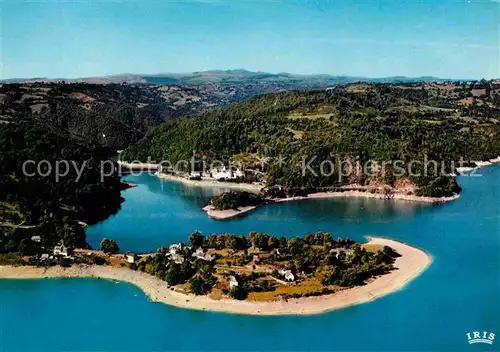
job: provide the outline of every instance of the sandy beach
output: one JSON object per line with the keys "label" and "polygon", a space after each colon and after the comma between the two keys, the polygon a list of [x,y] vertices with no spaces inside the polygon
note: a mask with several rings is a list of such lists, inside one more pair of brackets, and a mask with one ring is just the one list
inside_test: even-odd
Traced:
{"label": "sandy beach", "polygon": [[[475,161],[475,163],[477,166],[478,167],[482,167],[492,165],[492,162],[490,161]],[[492,159],[495,160],[497,159]]]}
{"label": "sandy beach", "polygon": [[131,163],[123,161],[117,161],[118,164],[122,167],[127,168],[133,170],[156,170],[160,165],[161,164],[147,163]]}
{"label": "sandy beach", "polygon": [[202,208],[207,214],[210,218],[221,220],[232,218],[236,217],[249,212],[252,211],[258,207],[256,206],[244,206],[240,207],[236,210],[237,209],[228,209],[218,210],[214,209],[211,205],[208,205]]}
{"label": "sandy beach", "polygon": [[[457,167],[456,170],[458,173],[458,174],[462,175],[469,172],[474,170],[478,168],[477,166],[475,167]],[[456,176],[458,175],[454,175],[452,176]]]}
{"label": "sandy beach", "polygon": [[138,287],[154,302],[159,302],[178,307],[201,310],[253,315],[303,315],[318,314],[368,302],[389,294],[403,288],[406,284],[425,270],[431,263],[431,257],[423,251],[400,242],[387,239],[370,237],[368,244],[388,245],[403,256],[397,258],[394,265],[396,270],[375,279],[366,285],[345,290],[329,295],[267,302],[241,301],[230,299],[215,300],[205,296],[188,295],[173,291],[165,282],[147,274],[131,270],[127,268],[119,268],[108,266],[75,266],[68,268],[57,267],[43,268],[21,266],[17,267],[5,266],[0,266],[0,278],[7,279],[75,278],[98,278],[128,282]]}
{"label": "sandy beach", "polygon": [[[267,200],[271,203],[278,203],[303,200],[318,199],[340,198],[345,197],[359,197],[381,199],[395,199],[415,202],[432,203],[440,203],[452,201],[459,198],[459,194],[449,197],[427,197],[397,193],[392,194],[390,198],[383,194],[379,193],[373,193],[366,191],[349,190],[351,191],[337,192],[322,192],[312,193],[306,196],[299,196],[283,198],[268,198]],[[238,210],[233,209],[215,210],[210,204],[202,208],[210,218],[221,220],[242,216],[252,211],[258,207],[255,206],[240,207]],[[266,206],[266,203],[261,205]]]}
{"label": "sandy beach", "polygon": [[241,190],[254,193],[259,193],[263,186],[262,184],[252,183],[253,184],[245,183],[222,182],[209,178],[203,178],[200,180],[191,180],[187,178],[164,173],[156,172],[155,176],[159,178],[182,183],[186,185],[193,186],[207,187],[228,188]]}
{"label": "sandy beach", "polygon": [[278,199],[275,199],[275,202],[283,202],[300,200],[315,199],[337,198],[342,197],[361,197],[381,199],[395,199],[402,200],[419,202],[430,203],[438,203],[451,201],[459,198],[461,196],[459,194],[449,197],[426,197],[413,195],[401,194],[396,193],[391,195],[391,197],[389,198],[385,195],[380,193],[373,193],[362,191],[350,190],[352,191],[338,192],[321,192],[309,194],[308,196],[301,196]]}
{"label": "sandy beach", "polygon": [[485,161],[475,161],[476,167],[457,167],[456,170],[458,173],[462,175],[482,167],[489,166],[495,163],[500,163],[500,155],[499,157]]}

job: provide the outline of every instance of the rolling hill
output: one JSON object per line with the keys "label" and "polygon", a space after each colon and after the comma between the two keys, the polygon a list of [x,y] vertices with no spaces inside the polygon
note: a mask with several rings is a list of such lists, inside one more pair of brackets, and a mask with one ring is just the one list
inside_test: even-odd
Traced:
{"label": "rolling hill", "polygon": [[438,196],[451,193],[434,183],[442,173],[437,171],[413,177],[407,174],[398,176],[395,169],[391,167],[371,177],[339,177],[339,169],[333,176],[317,176],[312,173],[303,174],[302,158],[315,156],[316,160],[310,166],[317,171],[324,160],[336,165],[340,162],[359,160],[362,164],[370,160],[379,162],[401,160],[405,166],[413,160],[429,159],[444,164],[446,174],[455,171],[450,162],[478,160],[486,160],[500,155],[500,84],[483,81],[473,83],[356,84],[320,91],[301,92],[297,91],[270,94],[224,108],[210,111],[201,117],[183,118],[161,125],[136,144],[128,148],[123,154],[124,160],[169,160],[172,164],[190,159],[195,151],[196,157],[207,161],[220,160],[227,164],[231,160],[248,158],[267,161],[263,169],[268,185],[277,184],[296,189],[334,187],[345,184],[378,182],[393,185],[397,178],[405,179],[420,190],[421,195]]}

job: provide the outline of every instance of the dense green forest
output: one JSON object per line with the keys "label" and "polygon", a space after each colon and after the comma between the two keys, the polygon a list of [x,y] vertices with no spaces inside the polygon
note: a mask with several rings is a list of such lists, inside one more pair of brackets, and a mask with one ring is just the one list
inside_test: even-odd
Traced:
{"label": "dense green forest", "polygon": [[[101,148],[90,149],[65,138],[51,133],[31,121],[2,124],[0,130],[0,204],[0,252],[10,252],[20,250],[22,254],[31,254],[47,251],[59,243],[69,246],[86,247],[85,233],[80,222],[92,224],[102,220],[118,210],[122,201],[120,192],[124,187],[117,175],[101,178],[101,161],[109,159],[107,153]],[[62,160],[71,161],[67,170],[62,164]],[[59,180],[56,179],[56,167],[59,167],[61,176]],[[30,240],[34,236],[41,236],[36,240]],[[115,167],[108,160],[108,167]],[[81,172],[76,171],[75,164]]]}
{"label": "dense green forest", "polygon": [[257,195],[252,193],[247,192],[243,192],[229,191],[217,196],[212,197],[210,203],[214,209],[220,210],[227,209],[237,209],[240,207],[251,206],[255,206],[261,204],[264,200]]}
{"label": "dense green forest", "polygon": [[[200,117],[178,119],[160,126],[142,140],[128,148],[122,156],[127,160],[168,160],[174,164],[181,160],[189,160],[196,150],[196,157],[228,162],[242,155],[253,155],[256,160],[265,160],[264,169],[268,184],[279,184],[294,188],[317,188],[334,186],[356,182],[362,184],[368,181],[363,173],[354,179],[343,177],[337,173],[330,176],[319,176],[309,172],[303,175],[303,159],[317,158],[308,165],[314,170],[319,170],[320,162],[330,160],[335,166],[345,161],[359,160],[362,164],[370,159],[379,162],[401,160],[406,166],[413,160],[433,160],[444,163],[446,173],[452,172],[451,162],[491,159],[500,155],[500,98],[498,87],[489,82],[482,81],[471,84],[412,84],[402,85],[380,84],[373,85],[359,84],[313,92],[287,92],[268,95],[222,109],[213,110]],[[447,195],[459,190],[454,181],[442,176],[441,168],[436,172],[432,168],[426,175],[412,176],[412,181],[419,186],[422,195]],[[383,174],[378,174],[379,181],[391,184],[400,176],[389,166]],[[418,173],[418,165],[411,170]]]}

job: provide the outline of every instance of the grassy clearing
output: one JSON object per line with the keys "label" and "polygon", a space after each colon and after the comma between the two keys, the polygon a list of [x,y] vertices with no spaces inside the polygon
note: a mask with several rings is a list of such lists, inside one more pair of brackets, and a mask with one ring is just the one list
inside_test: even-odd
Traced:
{"label": "grassy clearing", "polygon": [[484,89],[472,89],[471,92],[473,96],[478,97],[486,94],[486,90]]}
{"label": "grassy clearing", "polygon": [[295,139],[301,139],[303,136],[305,132],[305,131],[294,130],[288,127],[286,129],[292,133],[293,133]]}
{"label": "grassy clearing", "polygon": [[362,247],[363,248],[368,252],[377,253],[378,251],[383,249],[383,246],[375,244],[363,244]]}
{"label": "grassy clearing", "polygon": [[256,153],[239,153],[241,154],[236,154],[232,156],[232,160],[235,162],[239,162],[243,164],[252,164],[259,163],[260,161],[259,155]]}
{"label": "grassy clearing", "polygon": [[[317,292],[321,292],[325,287],[321,283],[319,278],[311,278],[300,282],[296,285],[278,285],[275,291],[265,292],[250,292],[248,298],[249,300],[258,301],[266,301],[279,300],[282,296],[286,296],[296,294],[301,295],[312,294]],[[339,288],[338,287],[331,286],[327,287],[334,290]]]}
{"label": "grassy clearing", "polygon": [[223,298],[225,296],[220,288],[213,288],[210,294],[209,295],[210,298],[215,300],[219,300]]}
{"label": "grassy clearing", "polygon": [[352,84],[347,87],[346,90],[349,93],[363,93],[372,90],[372,86],[371,86],[367,84]]}
{"label": "grassy clearing", "polygon": [[289,119],[329,119],[334,115],[331,113],[327,113],[325,114],[291,114],[286,117]]}
{"label": "grassy clearing", "polygon": [[20,254],[19,252],[13,252],[11,253],[1,253],[0,256],[0,265],[22,265],[25,263],[23,258]]}
{"label": "grassy clearing", "polygon": [[230,272],[232,271],[239,274],[243,274],[248,275],[254,272],[270,273],[275,267],[268,265],[255,265],[251,263],[245,266],[230,265],[232,266],[227,265],[228,261],[232,263],[234,262],[229,259],[225,257],[225,260],[218,261],[216,265],[216,269],[218,273],[226,272]]}
{"label": "grassy clearing", "polygon": [[422,120],[422,122],[429,124],[435,125],[437,124],[441,124],[441,121],[435,120]]}

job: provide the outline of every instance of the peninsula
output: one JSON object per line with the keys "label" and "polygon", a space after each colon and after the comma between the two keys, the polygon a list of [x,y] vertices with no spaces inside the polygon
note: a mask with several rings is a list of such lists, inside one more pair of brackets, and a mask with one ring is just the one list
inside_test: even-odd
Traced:
{"label": "peninsula", "polygon": [[[140,255],[104,254],[99,251],[79,251],[72,255],[74,264],[68,267],[55,266],[0,266],[0,278],[9,279],[54,278],[74,278],[81,277],[98,278],[128,282],[138,287],[154,301],[185,308],[242,314],[265,315],[306,314],[317,314],[367,302],[391,293],[403,287],[431,264],[431,258],[425,252],[397,241],[371,237],[367,244],[360,244],[348,239],[333,240],[328,233],[307,234],[304,238],[279,239],[265,234],[251,233],[249,237],[229,235],[212,235],[205,238],[195,231],[190,237],[189,245],[178,243],[162,249],[156,253]],[[89,257],[99,257],[105,260],[105,265],[90,264]],[[246,244],[251,246],[241,250]]]}

